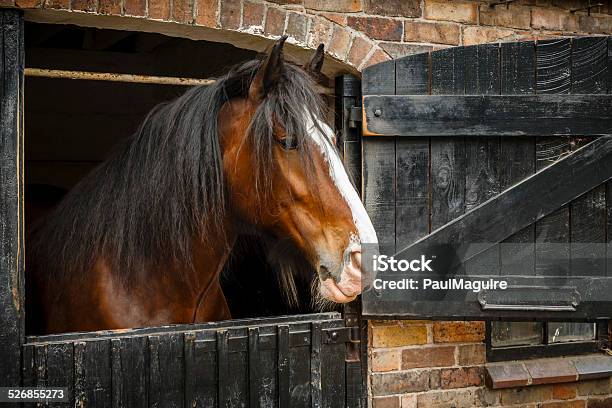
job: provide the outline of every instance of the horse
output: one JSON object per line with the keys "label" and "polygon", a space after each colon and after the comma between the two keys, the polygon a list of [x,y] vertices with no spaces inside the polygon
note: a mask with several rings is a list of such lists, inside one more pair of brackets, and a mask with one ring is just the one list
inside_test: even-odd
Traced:
{"label": "horse", "polygon": [[334,132],[325,121],[325,108],[314,77],[320,76],[324,53],[321,45],[305,67],[284,61],[283,48],[286,36],[280,37],[262,57],[234,66],[212,85],[193,87],[173,101],[161,104],[150,111],[136,132],[120,146],[108,158],[70,190],[44,221],[33,229],[26,242],[26,284],[27,330],[32,334],[119,329],[170,324],[206,322],[232,318],[218,277],[238,236],[244,234],[255,235],[270,244],[271,251],[282,262],[299,264],[297,268],[281,268],[279,279],[285,283],[287,296],[291,296],[293,273],[309,274],[316,302],[337,304],[353,301],[369,282],[362,282],[361,253],[363,243],[377,244],[376,233],[333,143]]}

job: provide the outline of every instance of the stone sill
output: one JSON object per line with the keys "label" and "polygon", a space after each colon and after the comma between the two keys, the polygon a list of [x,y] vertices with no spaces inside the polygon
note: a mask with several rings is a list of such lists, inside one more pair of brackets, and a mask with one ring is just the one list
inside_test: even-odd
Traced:
{"label": "stone sill", "polygon": [[535,385],[561,383],[610,377],[612,376],[612,356],[601,354],[592,354],[588,355],[556,358],[551,358],[528,360],[517,360],[499,363],[485,363],[485,380],[488,387],[492,389],[496,389]]}

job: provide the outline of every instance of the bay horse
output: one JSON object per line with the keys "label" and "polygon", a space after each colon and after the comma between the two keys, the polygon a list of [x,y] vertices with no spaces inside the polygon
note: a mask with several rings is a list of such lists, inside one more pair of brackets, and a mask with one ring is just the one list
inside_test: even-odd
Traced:
{"label": "bay horse", "polygon": [[[317,298],[337,303],[351,302],[362,291],[361,244],[378,242],[374,229],[333,145],[333,131],[324,121],[324,106],[313,78],[319,75],[323,59],[322,45],[305,68],[283,61],[284,37],[279,38],[264,57],[234,67],[209,87],[194,87],[175,100],[155,107],[146,117],[137,131],[106,160],[78,183],[26,240],[28,330],[39,334],[75,331],[88,331],[223,320],[231,317],[218,277],[239,234],[255,234],[279,247],[299,254],[288,258],[307,263]],[[291,277],[283,274],[282,278],[290,284]]]}

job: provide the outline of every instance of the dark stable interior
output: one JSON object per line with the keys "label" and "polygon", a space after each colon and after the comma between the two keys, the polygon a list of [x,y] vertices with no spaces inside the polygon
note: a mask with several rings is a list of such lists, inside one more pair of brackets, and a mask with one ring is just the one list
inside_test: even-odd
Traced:
{"label": "dark stable interior", "polygon": [[[57,202],[84,176],[107,157],[117,143],[131,135],[149,110],[159,103],[176,97],[187,89],[183,86],[28,77],[25,82],[25,185],[26,231],[46,216]],[[194,78],[208,78],[223,74],[226,67],[256,57],[255,52],[234,47],[228,44],[174,38],[158,34],[76,27],[77,26],[25,23],[26,67],[66,70],[121,73]],[[309,283],[299,284],[300,306],[289,306],[282,296],[275,271],[267,264],[259,239],[244,236],[239,239],[240,251],[232,254],[222,274],[222,286],[234,318],[270,316],[311,312]]]}

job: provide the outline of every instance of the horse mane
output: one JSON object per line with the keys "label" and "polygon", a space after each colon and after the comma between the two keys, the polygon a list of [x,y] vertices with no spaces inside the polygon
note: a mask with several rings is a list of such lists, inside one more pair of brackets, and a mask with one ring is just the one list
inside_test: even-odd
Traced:
{"label": "horse mane", "polygon": [[[136,132],[117,148],[108,159],[81,180],[58,205],[43,223],[34,228],[28,240],[28,268],[41,270],[49,283],[82,278],[98,259],[102,256],[113,274],[126,286],[152,273],[183,273],[185,281],[192,266],[194,237],[204,242],[224,236],[222,223],[226,210],[225,191],[220,144],[218,138],[218,115],[222,106],[232,98],[246,96],[251,82],[262,63],[261,58],[237,65],[212,85],[191,88],[175,100],[158,105],[146,117]],[[261,103],[252,119],[246,140],[254,151],[254,179],[258,194],[268,194],[270,175],[274,170],[273,148],[274,144],[273,128],[275,123],[282,124],[288,136],[296,138],[303,164],[313,166],[310,143],[304,143],[308,132],[305,113],[310,113],[315,118],[325,117],[323,102],[313,81],[306,72],[296,65],[285,63],[282,77]]]}

